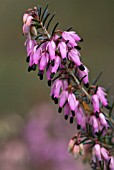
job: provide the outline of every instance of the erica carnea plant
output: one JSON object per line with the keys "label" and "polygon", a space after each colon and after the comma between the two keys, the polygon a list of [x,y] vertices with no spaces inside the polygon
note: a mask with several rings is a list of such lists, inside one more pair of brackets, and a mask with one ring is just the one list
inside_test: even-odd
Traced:
{"label": "erica carnea plant", "polygon": [[70,121],[71,124],[76,120],[77,127],[78,131],[72,138],[69,143],[68,147],[68,151],[76,158],[80,155],[86,155],[91,152],[90,164],[92,169],[109,170],[114,170],[114,159],[112,155],[113,151],[114,141],[113,135],[114,124],[114,120],[112,117],[112,111],[114,103],[111,101],[109,104],[107,97],[108,89],[107,91],[102,87],[96,84],[98,80],[102,73],[100,73],[94,81],[90,85],[89,78],[89,72],[88,68],[84,65],[81,59],[81,55],[79,51],[81,49],[78,44],[83,40],[77,33],[70,28],[65,31],[57,29],[58,23],[49,31],[49,27],[55,15],[55,14],[50,17],[50,14],[48,10],[48,4],[44,10],[39,6],[32,9],[28,9],[23,16],[23,33],[26,37],[25,45],[27,53],[28,71],[35,71],[38,67],[38,75],[41,81],[43,78],[44,74],[46,74],[48,86],[51,86],[51,91],[50,95],[55,104],[58,104],[58,111],[59,113],[63,112],[65,119]]}

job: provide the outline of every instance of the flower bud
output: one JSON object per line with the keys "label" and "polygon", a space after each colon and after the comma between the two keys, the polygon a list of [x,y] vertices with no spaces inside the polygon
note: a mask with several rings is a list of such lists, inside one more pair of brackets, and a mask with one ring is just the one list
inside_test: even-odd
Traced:
{"label": "flower bud", "polygon": [[102,114],[104,113],[99,113],[99,118],[101,125],[105,127],[106,129],[108,126],[108,122],[107,124],[106,117]]}
{"label": "flower bud", "polygon": [[30,32],[33,36],[37,36],[37,30],[35,26],[31,26],[30,31]]}
{"label": "flower bud", "polygon": [[73,150],[76,140],[76,138],[72,139],[71,139],[68,146],[68,151],[70,154]]}
{"label": "flower bud", "polygon": [[105,161],[109,161],[108,151],[103,147],[101,149],[101,154],[103,158]]}
{"label": "flower bud", "polygon": [[101,161],[101,148],[99,144],[95,144],[93,148],[93,151],[98,161]]}
{"label": "flower bud", "polygon": [[79,151],[80,155],[82,155],[83,157],[84,153],[84,147],[82,143],[79,145]]}
{"label": "flower bud", "polygon": [[109,165],[110,170],[114,170],[114,157],[111,156],[109,162],[110,162]]}
{"label": "flower bud", "polygon": [[76,159],[77,159],[79,155],[79,151],[80,151],[79,145],[75,145],[73,149],[72,154],[75,160]]}
{"label": "flower bud", "polygon": [[93,94],[91,100],[93,105],[94,113],[99,112],[99,106],[100,108],[99,103],[99,99],[97,95],[98,94],[94,94],[94,96]]}
{"label": "flower bud", "polygon": [[31,16],[28,16],[26,21],[26,25],[29,26],[31,26],[32,22],[32,19],[35,19]]}
{"label": "flower bud", "polygon": [[29,15],[30,14],[25,13],[23,16],[23,23],[25,24]]}

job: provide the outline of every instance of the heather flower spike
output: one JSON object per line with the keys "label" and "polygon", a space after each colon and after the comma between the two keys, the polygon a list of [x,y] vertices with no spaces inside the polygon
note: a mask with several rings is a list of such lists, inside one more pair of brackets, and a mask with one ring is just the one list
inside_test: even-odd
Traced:
{"label": "heather flower spike", "polygon": [[49,33],[48,31],[55,14],[51,16],[48,9],[48,4],[44,10],[39,6],[32,9],[28,9],[23,16],[23,26],[22,31],[26,38],[25,44],[27,57],[26,60],[28,64],[28,71],[36,71],[41,81],[43,79],[45,72],[48,84],[51,88],[51,91],[50,95],[55,104],[58,104],[58,111],[59,113],[63,112],[65,120],[69,119],[70,123],[73,123],[76,119],[76,126],[78,130],[77,134],[70,140],[68,147],[68,151],[72,154],[75,159],[79,157],[79,155],[84,155],[85,158],[90,152],[91,156],[91,165],[92,169],[109,170],[114,170],[114,159],[112,153],[114,145],[114,138],[113,140],[114,132],[113,133],[114,125],[114,119],[111,117],[114,104],[114,102],[108,103],[107,95],[107,91],[102,86],[96,85],[98,81],[102,74],[102,71],[92,83],[89,80],[89,70],[87,66],[83,64],[83,59],[81,55],[79,43],[83,40],[75,31],[71,31],[72,27],[66,30],[57,29],[59,23],[56,23]]}

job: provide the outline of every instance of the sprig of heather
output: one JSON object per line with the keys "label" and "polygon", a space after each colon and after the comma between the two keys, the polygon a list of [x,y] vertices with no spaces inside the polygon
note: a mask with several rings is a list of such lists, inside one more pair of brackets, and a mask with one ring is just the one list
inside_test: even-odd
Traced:
{"label": "sprig of heather", "polygon": [[28,62],[28,71],[35,71],[38,67],[38,75],[41,81],[42,80],[45,72],[47,78],[48,86],[51,86],[51,91],[50,95],[55,104],[58,104],[58,112],[61,113],[63,109],[64,116],[67,121],[68,118],[71,124],[76,120],[78,132],[70,141],[68,148],[68,150],[76,159],[79,154],[82,155],[87,154],[87,149],[84,148],[88,145],[92,155],[91,164],[92,169],[104,169],[114,170],[114,159],[111,155],[114,144],[113,137],[114,121],[111,114],[113,109],[114,103],[109,104],[106,91],[104,88],[96,84],[98,80],[101,75],[101,72],[91,85],[89,81],[89,72],[88,68],[84,65],[81,59],[81,55],[79,51],[81,49],[78,44],[83,40],[75,31],[71,31],[72,28],[67,29],[66,31],[58,30],[57,27],[59,23],[56,23],[53,29],[49,33],[49,27],[55,15],[55,14],[49,19],[50,14],[48,10],[48,4],[43,12],[41,7],[35,7],[32,9],[28,9],[23,16],[23,33],[26,37],[25,45],[26,49],[27,55],[26,61]]}

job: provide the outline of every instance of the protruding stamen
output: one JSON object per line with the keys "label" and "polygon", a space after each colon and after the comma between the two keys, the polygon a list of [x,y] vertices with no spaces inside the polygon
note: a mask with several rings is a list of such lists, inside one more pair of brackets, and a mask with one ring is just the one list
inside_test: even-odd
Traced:
{"label": "protruding stamen", "polygon": [[29,66],[28,68],[28,72],[30,72],[32,69],[33,68]]}
{"label": "protruding stamen", "polygon": [[70,124],[74,124],[73,123],[74,118],[72,117],[70,117]]}
{"label": "protruding stamen", "polygon": [[54,103],[57,104],[58,104],[58,98],[54,98]]}
{"label": "protruding stamen", "polygon": [[66,115],[64,116],[65,120],[68,120],[68,115]]}
{"label": "protruding stamen", "polygon": [[55,73],[52,73],[50,76],[51,79],[54,77]]}
{"label": "protruding stamen", "polygon": [[36,70],[36,66],[37,65],[33,64],[32,69],[34,72]]}
{"label": "protruding stamen", "polygon": [[85,70],[84,66],[81,64],[79,67],[80,70],[83,71]]}
{"label": "protruding stamen", "polygon": [[60,113],[62,112],[62,108],[60,106],[58,109],[59,114]]}
{"label": "protruding stamen", "polygon": [[48,80],[48,86],[51,86],[51,80]]}
{"label": "protruding stamen", "polygon": [[26,59],[26,61],[28,64],[30,60],[30,56],[29,55]]}
{"label": "protruding stamen", "polygon": [[73,117],[75,117],[75,111],[72,110],[71,112]]}
{"label": "protruding stamen", "polygon": [[77,125],[77,130],[80,130],[81,126],[79,125]]}

